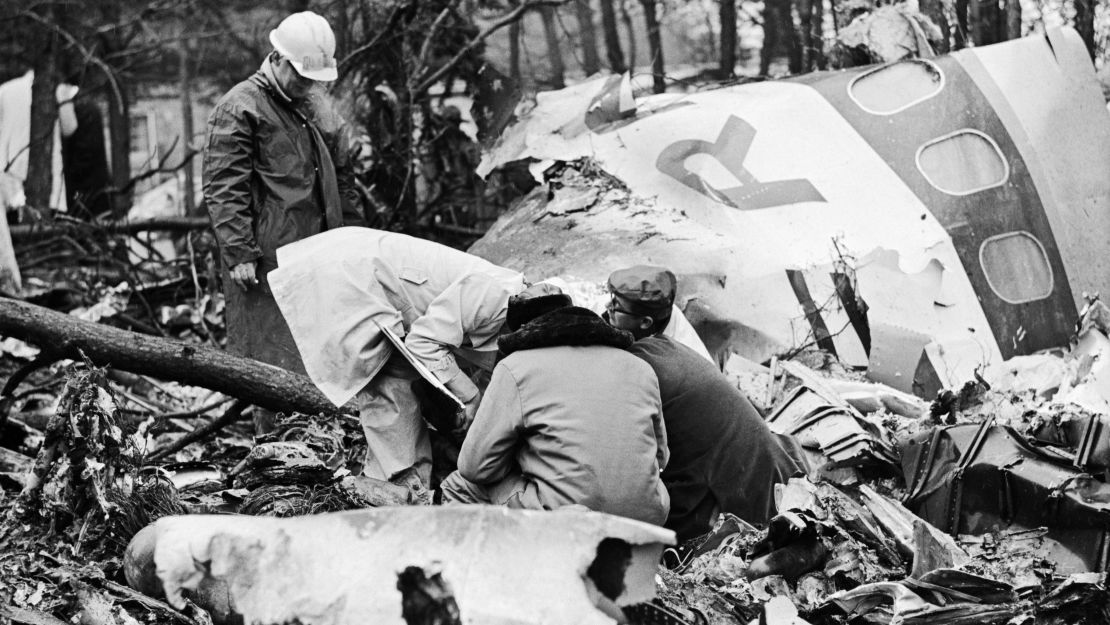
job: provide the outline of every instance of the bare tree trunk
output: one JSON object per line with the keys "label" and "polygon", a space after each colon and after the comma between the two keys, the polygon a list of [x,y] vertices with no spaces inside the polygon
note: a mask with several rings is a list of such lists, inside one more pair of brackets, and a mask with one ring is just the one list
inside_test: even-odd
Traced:
{"label": "bare tree trunk", "polygon": [[[940,54],[944,54],[948,52],[950,47],[951,29],[942,0],[919,0],[919,7],[923,14],[927,16],[933,23],[937,25],[941,32],[943,41],[936,51]],[[1020,24],[1020,7],[1019,9],[1019,26]]]}
{"label": "bare tree trunk", "polygon": [[789,70],[791,74],[798,74],[804,72],[803,63],[803,33],[799,27],[800,19],[796,19],[794,2],[790,0],[783,0],[782,14],[783,18],[781,24],[785,32],[788,48]]}
{"label": "bare tree trunk", "polygon": [[1094,31],[1095,3],[1091,0],[1074,0],[1075,14],[1075,28],[1078,33],[1087,47],[1089,53],[1093,60],[1096,50],[1094,36]]}
{"label": "bare tree trunk", "polygon": [[112,214],[116,217],[123,217],[130,211],[134,193],[126,191],[131,175],[130,155],[131,147],[131,121],[127,89],[121,83],[122,99],[118,101],[113,97],[109,97],[109,132],[111,147],[112,182],[114,189],[111,194]]}
{"label": "bare tree trunk", "polygon": [[1005,40],[1012,40],[1022,37],[1022,22],[1021,5],[1020,0],[1006,0],[1006,27]]}
{"label": "bare tree trunk", "polygon": [[814,5],[822,0],[797,0],[798,24],[797,30],[800,37],[799,53],[801,58],[799,59],[800,71],[811,71],[817,66],[813,56],[813,35],[812,31],[814,18]]}
{"label": "bare tree trunk", "polygon": [[1004,31],[1004,23],[1003,14],[998,5],[998,0],[972,0],[977,16],[974,27],[976,46],[989,45],[1000,42]]}
{"label": "bare tree trunk", "polygon": [[338,60],[344,58],[350,49],[349,40],[352,34],[350,31],[351,23],[348,4],[348,0],[336,0],[335,5],[335,13],[336,57]]}
{"label": "bare tree trunk", "polygon": [[610,70],[616,73],[624,73],[627,69],[621,46],[615,12],[613,4],[614,0],[600,0],[601,18],[607,58]]}
{"label": "bare tree trunk", "polygon": [[[28,154],[28,167],[24,187],[27,204],[34,208],[42,209],[50,207],[53,184],[54,141],[58,110],[55,92],[57,85],[58,56],[60,45],[59,38],[55,30],[35,25],[35,40],[38,44],[33,61],[34,77],[32,88]],[[60,8],[56,5],[46,5],[36,9],[43,19],[60,27]]]}
{"label": "bare tree trunk", "polygon": [[179,76],[183,131],[182,149],[184,181],[183,193],[185,214],[191,216],[197,214],[197,209],[194,193],[195,184],[193,160],[191,156],[194,133],[191,79],[189,61],[191,54],[190,43],[186,33],[188,27],[186,19],[182,19],[182,26],[181,39],[179,46]]}
{"label": "bare tree trunk", "polygon": [[593,21],[593,13],[589,0],[574,0],[583,54],[583,70],[587,77],[600,71],[601,67],[598,51],[596,31]]}
{"label": "bare tree trunk", "polygon": [[759,75],[768,76],[770,71],[770,67],[778,48],[780,28],[779,19],[779,12],[777,8],[777,0],[768,0],[764,2],[763,19],[763,42],[761,53]]}
{"label": "bare tree trunk", "polygon": [[982,25],[980,14],[981,3],[977,0],[967,0],[967,29],[966,33],[968,42],[973,45],[981,45],[982,35],[981,33]]}
{"label": "bare tree trunk", "polygon": [[733,77],[736,63],[737,31],[737,17],[736,0],[719,0],[720,41],[719,72],[721,79],[727,79]]}
{"label": "bare tree trunk", "polygon": [[810,69],[824,70],[827,66],[827,59],[824,53],[824,34],[823,30],[824,20],[824,0],[812,0],[811,6],[812,12],[812,17],[811,28],[807,31],[809,34],[809,43],[807,44],[812,65]]}
{"label": "bare tree trunk", "polygon": [[371,3],[366,0],[358,0],[358,8],[362,30],[361,37],[361,41],[368,41],[372,40],[377,31],[376,28],[378,26],[373,19],[371,8]]}
{"label": "bare tree trunk", "polygon": [[657,13],[657,0],[641,0],[644,10],[645,23],[647,30],[653,79],[653,94],[665,93],[665,65],[662,46],[659,19]]}
{"label": "bare tree trunk", "polygon": [[627,66],[634,71],[638,61],[636,32],[632,18],[626,3],[631,0],[621,0],[621,20],[625,28],[629,48]]}
{"label": "bare tree trunk", "polygon": [[565,68],[561,53],[561,49],[556,28],[555,11],[551,5],[543,5],[539,10],[542,21],[551,72],[550,83],[553,88],[559,89],[565,87]]}
{"label": "bare tree trunk", "polygon": [[[125,216],[130,210],[132,203],[132,193],[124,190],[129,184],[131,173],[130,159],[131,139],[131,123],[127,85],[117,80],[120,88],[118,96],[112,88],[108,88],[109,131],[112,184],[113,189],[110,194],[111,209],[112,216],[118,218]],[[123,35],[117,28],[101,34],[101,44],[106,56],[121,52],[127,47]],[[120,9],[118,4],[106,3],[105,16],[107,23],[117,24],[121,23]],[[106,75],[106,80],[110,81],[114,78]]]}
{"label": "bare tree trunk", "polygon": [[523,19],[514,22],[510,25],[509,30],[510,55],[509,64],[510,75],[515,83],[519,84],[521,80],[520,47],[520,42],[522,31],[522,25]]}

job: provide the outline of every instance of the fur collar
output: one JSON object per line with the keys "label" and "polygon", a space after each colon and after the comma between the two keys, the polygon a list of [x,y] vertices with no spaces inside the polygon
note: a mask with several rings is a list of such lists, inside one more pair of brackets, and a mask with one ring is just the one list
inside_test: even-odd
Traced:
{"label": "fur collar", "polygon": [[628,349],[633,344],[633,338],[630,333],[611,326],[600,317],[588,309],[575,306],[568,306],[544,314],[523,325],[518,330],[501,336],[498,342],[499,349],[506,356],[516,351],[558,346],[581,346],[600,345]]}

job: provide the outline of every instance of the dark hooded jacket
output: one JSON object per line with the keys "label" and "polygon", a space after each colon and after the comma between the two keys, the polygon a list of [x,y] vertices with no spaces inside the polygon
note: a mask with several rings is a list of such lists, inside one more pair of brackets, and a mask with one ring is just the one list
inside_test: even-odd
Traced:
{"label": "dark hooded jacket", "polygon": [[331,228],[363,224],[342,120],[320,96],[295,103],[283,95],[270,79],[267,61],[259,71],[234,87],[218,101],[210,115],[203,164],[204,197],[221,252],[224,270],[246,262],[257,261],[258,286],[245,292],[233,285],[226,288],[229,351],[299,372],[304,372],[297,349],[271,294],[266,275],[276,267],[276,248]]}
{"label": "dark hooded jacket", "polygon": [[610,326],[594,313],[584,308],[566,307],[541,315],[498,341],[505,358],[495,367],[490,384],[459,454],[459,474],[472,482],[488,486],[507,479],[519,480],[520,486],[507,505],[535,509],[552,509],[578,503],[594,510],[662,525],[669,503],[658,472],[667,462],[666,433],[662,424],[658,386],[651,368],[625,350],[633,342],[630,334]]}
{"label": "dark hooded jacket", "polygon": [[774,485],[804,472],[800,452],[792,440],[781,438],[770,430],[748,399],[725,375],[691,349],[666,337],[654,336],[637,341],[629,351],[649,364],[657,374],[671,453],[670,462],[661,475],[671,497],[671,507],[666,527],[675,531],[680,542],[710,531],[716,512],[729,512],[753,524],[764,524],[775,514]]}

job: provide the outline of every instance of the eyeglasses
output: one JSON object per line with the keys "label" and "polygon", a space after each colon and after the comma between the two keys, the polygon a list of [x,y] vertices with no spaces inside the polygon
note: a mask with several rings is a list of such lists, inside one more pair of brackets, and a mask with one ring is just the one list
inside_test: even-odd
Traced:
{"label": "eyeglasses", "polygon": [[645,315],[638,314],[619,308],[617,300],[614,296],[606,305],[606,310],[611,316],[616,313],[618,313],[637,318],[643,318]]}

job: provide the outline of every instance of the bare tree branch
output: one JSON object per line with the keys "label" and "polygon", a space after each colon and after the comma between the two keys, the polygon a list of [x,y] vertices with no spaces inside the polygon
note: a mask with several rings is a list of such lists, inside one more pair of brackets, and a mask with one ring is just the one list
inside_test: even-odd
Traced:
{"label": "bare tree branch", "polygon": [[501,29],[511,24],[522,17],[529,10],[543,6],[557,7],[566,4],[569,0],[530,0],[523,3],[488,26],[451,59],[417,84],[411,91],[418,93],[425,91],[443,77],[469,54],[488,38]]}
{"label": "bare tree branch", "polygon": [[338,71],[341,78],[349,71],[349,67],[355,60],[376,47],[387,34],[394,34],[393,27],[397,18],[400,14],[401,5],[396,5],[393,9],[386,21],[386,26],[381,29],[370,42],[359,47],[351,52],[338,63]]}
{"label": "bare tree branch", "polygon": [[120,107],[124,106],[123,94],[112,69],[103,61],[82,44],[68,31],[32,12],[25,10],[20,14],[56,32],[83,55],[85,61],[93,63],[103,71],[112,90],[116,105]]}
{"label": "bare tree branch", "polygon": [[435,36],[444,22],[458,4],[459,0],[453,0],[439,14],[431,26],[420,51],[417,62],[415,66],[418,69],[424,67],[430,54]]}

